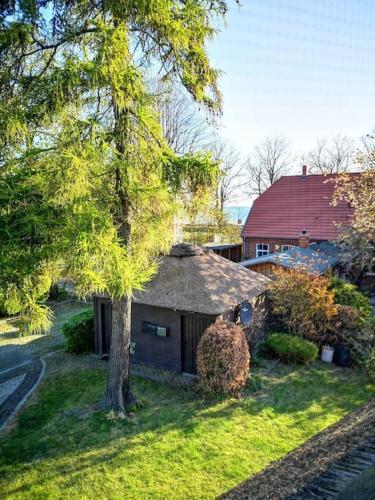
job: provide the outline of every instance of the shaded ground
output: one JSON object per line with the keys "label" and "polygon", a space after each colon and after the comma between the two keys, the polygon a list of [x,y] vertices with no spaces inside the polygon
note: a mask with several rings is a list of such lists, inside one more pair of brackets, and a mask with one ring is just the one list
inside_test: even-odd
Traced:
{"label": "shaded ground", "polygon": [[213,402],[201,400],[189,389],[175,389],[159,383],[133,377],[133,390],[141,404],[137,411],[122,421],[110,421],[104,412],[94,412],[94,405],[104,394],[106,378],[106,364],[90,356],[82,357],[58,354],[48,359],[46,377],[29,405],[21,414],[14,430],[0,441],[0,497],[29,498],[148,498],[159,499],[214,498],[283,456],[367,401],[375,387],[358,373],[319,363],[301,368],[279,365],[271,372],[254,375],[247,398]]}
{"label": "shaded ground", "polygon": [[[337,462],[335,462],[324,472],[309,482],[300,490],[295,494],[287,498],[290,500],[305,500],[314,496],[318,496],[326,498],[335,498],[363,500],[373,500],[375,493],[375,434],[368,436],[365,429],[362,439],[363,439],[362,445],[351,448],[349,453]],[[370,488],[372,488],[372,495],[370,495]],[[375,433],[375,428],[371,431]]]}
{"label": "shaded ground", "polygon": [[[315,436],[280,460],[272,464],[259,474],[251,478],[221,497],[228,500],[247,499],[279,499],[288,498],[292,499],[311,498],[316,495],[320,498],[330,498],[326,481],[324,490],[322,482],[314,479],[336,462],[343,459],[350,453],[368,441],[370,437],[374,437],[375,425],[375,400],[371,400],[368,404],[352,413],[339,422]],[[334,467],[340,467],[340,463]]]}

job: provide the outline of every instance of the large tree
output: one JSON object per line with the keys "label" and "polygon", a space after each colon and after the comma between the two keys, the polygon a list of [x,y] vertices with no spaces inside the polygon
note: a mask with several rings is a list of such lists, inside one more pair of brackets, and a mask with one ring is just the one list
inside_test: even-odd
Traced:
{"label": "large tree", "polygon": [[318,139],[314,148],[310,150],[308,154],[303,157],[303,161],[308,165],[310,174],[324,174],[341,173],[353,169],[353,165],[355,162],[355,151],[353,141],[347,137],[339,135],[329,140],[326,138]]}
{"label": "large tree", "polygon": [[162,128],[163,133],[168,144],[179,155],[191,154],[205,149],[209,149],[212,142],[212,131],[205,115],[195,102],[190,99],[186,92],[179,86],[175,86],[170,83],[162,84],[157,86],[155,90],[155,98]]}
{"label": "large tree", "polygon": [[145,83],[145,76],[155,73],[163,80],[178,81],[195,100],[215,114],[220,108],[220,95],[217,85],[217,71],[210,65],[205,42],[215,34],[214,24],[226,13],[226,2],[222,0],[30,0],[1,2],[0,19],[0,94],[0,295],[9,311],[22,310],[21,318],[31,331],[42,330],[51,320],[50,310],[38,301],[59,276],[69,276],[75,279],[77,292],[83,295],[99,291],[109,294],[113,302],[112,333],[106,401],[106,407],[123,413],[131,399],[128,374],[132,291],[142,287],[156,270],[156,257],[170,246],[173,215],[179,190],[183,189],[200,196],[202,190],[212,188],[217,178],[217,168],[207,155],[181,157],[174,154],[162,133],[152,94]]}

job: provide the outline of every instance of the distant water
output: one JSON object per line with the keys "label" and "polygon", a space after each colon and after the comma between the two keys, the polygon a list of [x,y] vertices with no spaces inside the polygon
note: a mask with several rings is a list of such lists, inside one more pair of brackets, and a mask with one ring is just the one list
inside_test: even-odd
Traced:
{"label": "distant water", "polygon": [[241,223],[244,224],[248,215],[250,207],[240,206],[229,206],[224,208],[224,211],[227,216],[229,221],[232,222],[237,223],[239,219],[243,222]]}

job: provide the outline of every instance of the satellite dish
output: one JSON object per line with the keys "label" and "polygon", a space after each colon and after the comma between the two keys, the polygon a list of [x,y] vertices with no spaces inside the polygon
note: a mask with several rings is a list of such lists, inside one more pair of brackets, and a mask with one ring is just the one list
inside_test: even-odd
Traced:
{"label": "satellite dish", "polygon": [[253,308],[251,304],[247,301],[240,305],[240,312],[239,312],[241,324],[245,326],[249,326],[252,321],[253,315]]}

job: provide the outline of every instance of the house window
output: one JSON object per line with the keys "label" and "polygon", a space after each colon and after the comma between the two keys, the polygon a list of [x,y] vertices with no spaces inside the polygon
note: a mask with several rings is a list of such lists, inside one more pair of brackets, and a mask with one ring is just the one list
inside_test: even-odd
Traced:
{"label": "house window", "polygon": [[269,254],[269,246],[268,244],[260,243],[261,244],[256,244],[256,257],[259,257],[264,256]]}
{"label": "house window", "polygon": [[281,251],[284,252],[291,250],[295,248],[295,245],[282,245],[281,247]]}

